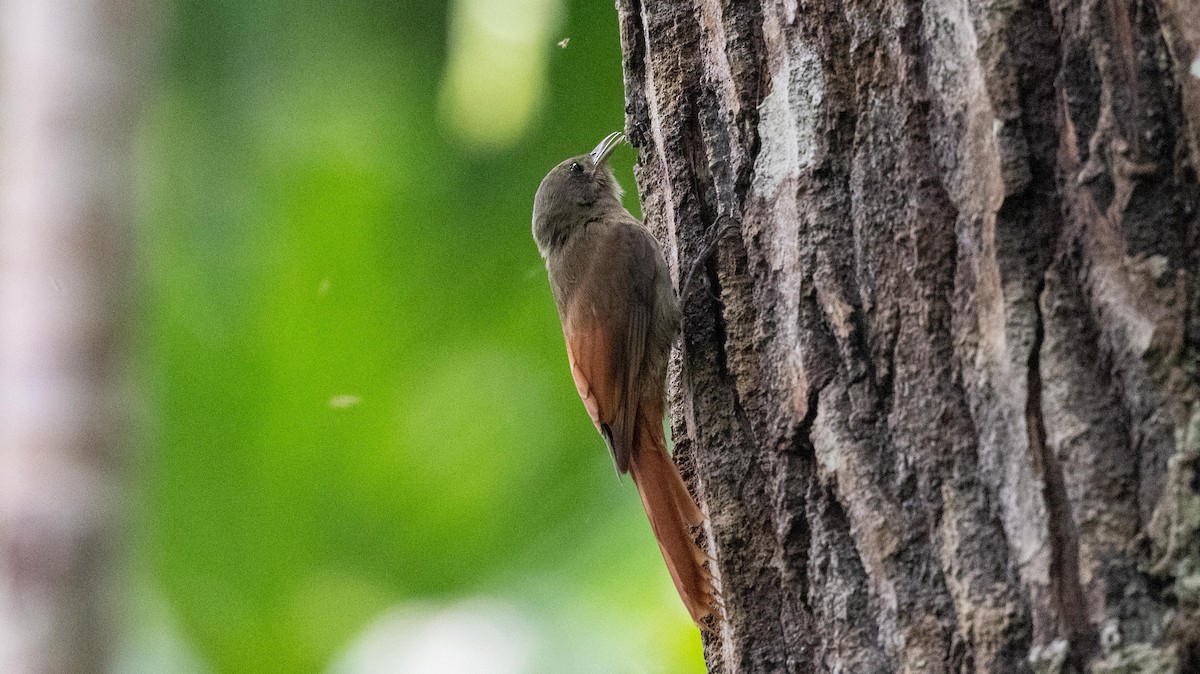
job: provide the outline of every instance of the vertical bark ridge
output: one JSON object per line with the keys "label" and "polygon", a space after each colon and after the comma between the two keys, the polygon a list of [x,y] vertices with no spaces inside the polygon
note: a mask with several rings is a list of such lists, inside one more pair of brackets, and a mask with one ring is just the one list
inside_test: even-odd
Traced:
{"label": "vertical bark ridge", "polygon": [[[730,282],[728,288],[714,284],[697,284],[690,298],[684,298],[684,337],[680,356],[672,366],[671,378],[697,393],[673,408],[672,423],[677,457],[695,478],[702,500],[744,504],[708,514],[712,520],[712,553],[719,561],[728,620],[720,636],[705,640],[711,671],[782,671],[789,648],[777,615],[782,614],[780,573],[775,563],[779,527],[769,510],[754,505],[774,499],[762,474],[755,430],[742,421],[761,411],[745,412],[731,375],[720,364],[726,363],[724,326],[713,291],[722,294],[748,292],[748,285]],[[737,221],[741,205],[730,200],[747,170],[736,161],[754,141],[734,137],[708,144],[703,133],[736,126],[734,119],[753,130],[753,112],[726,110],[731,101],[747,95],[733,90],[713,91],[696,75],[703,70],[682,67],[683,54],[698,53],[701,23],[689,6],[631,4],[619,6],[627,82],[639,90],[627,106],[630,141],[642,150],[636,174],[646,213],[658,207],[672,214],[669,218],[648,218],[648,224],[679,253],[673,265],[680,280],[687,273],[677,260],[694,258],[706,244],[705,234],[723,215]],[[656,61],[647,59],[646,37],[666,38],[679,53]],[[709,35],[723,34],[728,49],[755,39],[753,31],[721,30],[709,23]],[[726,421],[719,426],[697,423],[690,409],[721,409]],[[733,443],[749,450],[737,453],[699,453],[698,448]],[[710,5],[699,17],[719,22],[718,8]],[[755,91],[741,79],[740,92]],[[736,264],[737,253],[721,255]],[[739,73],[746,73],[745,61],[739,61]]]}

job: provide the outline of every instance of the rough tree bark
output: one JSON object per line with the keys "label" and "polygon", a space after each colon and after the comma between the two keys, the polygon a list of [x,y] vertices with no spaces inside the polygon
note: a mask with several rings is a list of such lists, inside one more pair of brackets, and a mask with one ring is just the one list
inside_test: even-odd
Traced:
{"label": "rough tree bark", "polygon": [[107,672],[120,605],[115,592],[122,416],[128,396],[122,396],[119,358],[128,291],[133,125],[139,91],[137,57],[147,48],[148,11],[134,0],[5,0],[0,3],[0,391],[0,670],[9,674]]}
{"label": "rough tree bark", "polygon": [[715,223],[736,223],[685,303],[684,348],[672,375],[672,422],[678,453],[712,521],[709,544],[722,576],[729,622],[705,647],[713,672],[1200,672],[1200,219],[1200,4],[1183,0],[839,0],[618,0],[626,82],[628,136],[640,152],[636,176],[647,220],[670,249],[675,269],[688,269]]}

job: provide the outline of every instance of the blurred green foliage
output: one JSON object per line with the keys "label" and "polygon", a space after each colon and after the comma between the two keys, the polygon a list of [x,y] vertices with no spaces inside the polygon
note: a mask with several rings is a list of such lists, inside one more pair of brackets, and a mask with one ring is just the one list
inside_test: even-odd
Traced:
{"label": "blurred green foliage", "polygon": [[[624,124],[617,19],[610,3],[526,1],[512,11],[540,12],[532,34],[531,74],[473,62],[479,73],[527,80],[538,100],[465,111],[460,106],[493,106],[490,96],[463,96],[446,88],[448,49],[487,52],[463,43],[462,6],[439,2],[177,1],[139,139],[139,232],[144,290],[136,343],[138,377],[147,397],[148,434],[136,477],[142,489],[133,544],[136,628],[155,633],[166,623],[204,670],[224,672],[323,672],[371,621],[390,607],[446,605],[471,597],[497,598],[520,612],[536,632],[535,672],[702,672],[698,635],[678,602],[630,482],[621,483],[573,388],[544,271],[529,234],[532,195],[545,170]],[[527,115],[499,126],[493,143],[463,132],[458,120],[491,115]],[[627,147],[613,160],[623,183],[634,193]]]}

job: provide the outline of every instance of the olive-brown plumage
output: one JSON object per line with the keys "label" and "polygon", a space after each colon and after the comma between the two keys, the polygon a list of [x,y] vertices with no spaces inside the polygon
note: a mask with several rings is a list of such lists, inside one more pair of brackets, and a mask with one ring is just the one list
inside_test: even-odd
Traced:
{"label": "olive-brown plumage", "polygon": [[718,599],[705,554],[693,541],[691,529],[705,521],[667,452],[663,425],[666,368],[671,346],[679,331],[680,309],[659,244],[645,227],[622,206],[620,188],[605,160],[623,137],[617,132],[604,139],[591,153],[565,160],[547,174],[536,193],[533,212],[533,235],[544,259],[565,337],[572,376],[589,415],[607,443],[618,471],[632,476],[675,585],[696,624],[714,614]]}

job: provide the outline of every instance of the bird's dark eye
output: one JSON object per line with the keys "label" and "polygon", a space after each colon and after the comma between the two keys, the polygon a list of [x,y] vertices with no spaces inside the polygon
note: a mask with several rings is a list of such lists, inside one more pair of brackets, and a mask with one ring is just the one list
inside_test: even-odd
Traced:
{"label": "bird's dark eye", "polygon": [[580,173],[583,171],[583,167],[577,162],[572,162],[569,168],[572,173]]}

